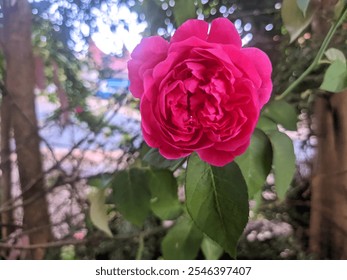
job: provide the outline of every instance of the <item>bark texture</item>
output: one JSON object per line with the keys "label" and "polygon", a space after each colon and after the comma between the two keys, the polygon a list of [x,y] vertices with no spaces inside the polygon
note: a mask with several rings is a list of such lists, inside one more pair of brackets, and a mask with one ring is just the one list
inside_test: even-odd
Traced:
{"label": "bark texture", "polygon": [[311,214],[310,227],[310,249],[318,258],[327,259],[347,259],[347,109],[347,91],[345,92],[324,97],[318,97],[315,106],[315,130],[318,140],[316,164],[312,180]]}
{"label": "bark texture", "polygon": [[12,204],[11,187],[12,189],[11,170],[11,163],[10,154],[11,156],[10,145],[11,119],[10,108],[8,100],[8,96],[6,96],[5,92],[2,92],[3,95],[0,108],[1,122],[1,127],[0,131],[1,135],[1,154],[0,152],[1,160],[1,170],[2,174],[1,179],[1,206],[10,209],[1,213],[1,235],[2,239],[6,239],[11,233],[14,230],[12,226],[13,222],[13,212],[11,208]]}
{"label": "bark texture", "polygon": [[[21,0],[13,1],[5,0],[3,8],[4,16],[4,51],[6,63],[6,74],[5,85],[9,100],[15,141],[23,203],[24,216],[23,221],[24,231],[28,231],[29,240],[31,244],[37,244],[46,243],[51,239],[50,222],[48,212],[47,202],[45,196],[41,157],[39,147],[39,140],[34,101],[34,62],[31,41],[31,8],[26,0]],[[35,249],[30,258],[39,259],[43,258],[44,254],[44,249]]]}

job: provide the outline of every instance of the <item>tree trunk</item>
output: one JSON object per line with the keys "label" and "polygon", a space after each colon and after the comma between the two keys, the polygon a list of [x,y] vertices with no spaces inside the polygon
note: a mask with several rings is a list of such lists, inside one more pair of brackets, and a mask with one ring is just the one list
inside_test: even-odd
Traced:
{"label": "tree trunk", "polygon": [[[0,154],[1,158],[1,170],[2,174],[1,179],[1,201],[0,205],[5,208],[11,208],[12,205],[11,200],[12,202],[11,191],[12,187],[11,172],[11,162],[10,155],[11,157],[10,144],[11,119],[9,103],[8,96],[2,91],[3,96],[0,108],[1,122],[1,127],[0,131],[1,137],[1,150]],[[6,239],[14,230],[12,226],[13,222],[13,213],[12,209],[1,212],[1,235],[2,239]]]}
{"label": "tree trunk", "polygon": [[[29,240],[31,244],[36,244],[47,243],[51,238],[50,222],[49,218],[47,202],[45,197],[45,193],[41,157],[39,148],[40,140],[38,134],[37,121],[35,112],[34,79],[34,62],[31,41],[31,9],[27,0],[3,0],[4,26],[4,51],[6,63],[6,74],[5,85],[11,104],[11,113],[17,156],[24,211],[23,222],[24,231],[28,231]],[[31,258],[40,259],[44,257],[44,249],[33,250]]]}
{"label": "tree trunk", "polygon": [[324,259],[347,259],[347,156],[347,91],[345,92],[317,98],[315,106],[315,131],[318,141],[316,164],[312,180],[311,214],[310,227],[310,250],[318,257]]}

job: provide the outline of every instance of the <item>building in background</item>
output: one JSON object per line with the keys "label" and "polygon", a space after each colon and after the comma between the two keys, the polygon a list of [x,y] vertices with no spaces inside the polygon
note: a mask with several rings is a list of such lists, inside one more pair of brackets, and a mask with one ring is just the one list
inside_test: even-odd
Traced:
{"label": "building in background", "polygon": [[116,95],[121,94],[128,90],[129,82],[128,78],[127,63],[129,59],[129,52],[125,49],[122,56],[120,57],[113,55],[108,55],[102,52],[96,45],[92,40],[89,45],[89,52],[92,60],[94,61],[96,68],[99,72],[100,79],[98,89],[95,95],[100,98],[104,99],[108,99]]}

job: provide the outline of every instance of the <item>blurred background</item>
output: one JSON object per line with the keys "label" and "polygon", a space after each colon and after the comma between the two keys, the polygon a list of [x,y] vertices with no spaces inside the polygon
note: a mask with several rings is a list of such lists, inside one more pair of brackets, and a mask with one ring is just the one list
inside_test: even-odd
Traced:
{"label": "blurred background", "polygon": [[[169,40],[183,19],[194,18],[210,21],[218,17],[228,18],[234,23],[242,39],[244,47],[256,46],[268,54],[273,64],[274,97],[284,91],[309,65],[321,45],[340,2],[344,5],[344,1],[310,1],[315,13],[311,15],[305,30],[290,43],[290,35],[283,25],[281,14],[282,1],[274,0],[196,0],[192,1],[174,0],[1,0],[0,5],[0,33],[1,150],[0,259],[159,259],[163,258],[202,259],[230,259],[220,247],[205,238],[196,247],[191,235],[181,233],[187,248],[179,254],[172,253],[169,232],[179,216],[148,213],[139,227],[121,214],[117,200],[112,194],[117,183],[111,174],[137,164],[148,150],[141,135],[138,101],[128,92],[127,62],[133,49],[144,36],[159,35]],[[284,199],[278,199],[273,177],[269,176],[258,197],[250,202],[250,219],[238,247],[238,259],[333,259],[347,258],[346,230],[347,226],[346,179],[343,169],[338,172],[322,165],[316,168],[318,151],[331,155],[330,151],[319,149],[317,133],[328,134],[319,123],[324,123],[327,116],[323,109],[331,105],[317,105],[312,93],[327,98],[318,88],[323,78],[322,65],[304,80],[288,100],[294,107],[298,118],[296,131],[286,131],[293,141],[296,155],[296,173]],[[182,209],[184,183],[181,170],[175,170],[175,185],[171,193],[175,200],[175,207]],[[322,124],[334,129],[342,140],[342,120],[346,115],[334,109],[333,122]],[[334,38],[333,45],[344,53],[346,49],[346,22]],[[312,188],[318,184],[316,199],[311,200]],[[329,165],[334,160],[327,157],[322,161]],[[345,154],[342,142],[337,154]],[[18,80],[18,76],[26,70],[25,79]],[[327,175],[330,179],[318,179]],[[137,203],[136,199],[127,206]],[[133,215],[139,215],[135,208]],[[312,218],[313,208],[316,216]]]}

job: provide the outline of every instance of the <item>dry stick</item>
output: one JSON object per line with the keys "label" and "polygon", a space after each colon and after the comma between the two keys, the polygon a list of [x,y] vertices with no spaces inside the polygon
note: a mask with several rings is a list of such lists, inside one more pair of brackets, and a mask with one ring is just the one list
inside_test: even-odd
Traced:
{"label": "dry stick", "polygon": [[70,240],[64,240],[46,243],[41,244],[27,245],[26,246],[22,245],[13,245],[4,243],[0,243],[0,248],[7,249],[29,250],[30,250],[42,248],[46,248],[59,247],[67,245],[75,245],[84,244],[88,242],[88,240],[80,240],[72,239]]}
{"label": "dry stick", "polygon": [[[62,162],[66,160],[73,152],[76,149],[85,142],[92,133],[96,133],[94,134],[97,135],[101,132],[103,122],[104,123],[109,123],[112,118],[116,115],[121,106],[120,105],[106,121],[105,118],[101,119],[98,125],[96,132],[94,132],[90,131],[86,136],[86,137],[77,142],[70,150],[66,155],[62,157],[59,161],[46,171],[36,178],[30,183],[26,186],[23,188],[24,192],[25,192],[31,189],[31,187],[35,185],[35,183],[44,178],[44,175],[49,173],[56,169],[60,170],[59,168]],[[5,207],[5,206],[0,207],[0,213],[14,209],[28,204],[33,202],[36,199],[42,195],[40,194],[36,196],[34,198],[26,201],[30,203],[23,203],[19,205],[14,205],[9,207]],[[22,192],[22,195],[17,197],[8,203],[14,203],[19,200],[20,200],[23,194]],[[41,193],[45,194],[44,192]]]}
{"label": "dry stick", "polygon": [[[46,248],[59,247],[67,245],[79,245],[86,244],[86,243],[94,241],[96,239],[87,239],[79,240],[75,239],[71,239],[69,240],[63,240],[52,242],[40,244],[28,245],[12,245],[4,243],[0,243],[0,248],[8,249],[31,250],[41,248]],[[145,231],[129,235],[130,234],[120,234],[115,236],[111,238],[103,238],[96,241],[111,240],[119,241],[123,240],[127,240],[140,237],[145,238],[149,236],[157,234],[167,230],[166,228],[162,227],[157,227],[150,230]]]}
{"label": "dry stick", "polygon": [[[45,174],[47,174],[55,169],[59,169],[61,163],[67,159],[71,155],[73,151],[81,145],[93,132],[89,132],[86,138],[81,140],[73,146],[70,150],[62,159],[58,161],[55,157],[53,149],[50,145],[45,139],[41,137],[41,138],[45,143],[53,156],[55,160],[55,164],[50,168],[44,172],[24,188],[24,192],[29,190],[37,181],[42,179]],[[42,195],[44,195],[53,188],[51,188],[45,192],[43,192],[22,203],[21,205],[17,205],[9,207],[4,207],[4,206],[0,208],[0,213],[14,209],[31,203],[35,200]],[[55,247],[56,246],[63,246],[65,242],[67,244],[71,244],[71,241],[67,242],[67,241],[62,241],[58,242],[55,242],[47,244],[41,244],[43,245],[38,244],[26,246],[26,248],[21,249],[34,249],[49,246]],[[0,248],[15,248],[20,246],[9,245],[0,243]],[[96,135],[101,131],[102,126],[101,126],[105,119],[100,120],[99,128],[95,131]],[[121,106],[119,106],[107,121],[108,122],[115,116]],[[12,103],[18,108],[18,106],[12,99]],[[12,201],[15,202],[21,198],[21,196]],[[40,230],[36,228],[29,231],[35,231]],[[69,183],[68,181],[65,181],[64,184]],[[23,116],[28,119],[25,115]],[[75,177],[74,181],[77,179]]]}
{"label": "dry stick", "polygon": [[23,228],[23,226],[12,223],[13,224],[7,224],[0,222],[0,228],[3,227],[7,227],[12,228],[10,227],[17,228]]}
{"label": "dry stick", "polygon": [[[2,243],[5,243],[11,240],[14,240],[19,238],[22,236],[27,235],[31,233],[35,233],[35,232],[39,231],[48,227],[53,227],[58,226],[66,222],[67,221],[63,220],[56,223],[52,223],[48,225],[37,227],[22,231],[14,234],[5,239],[2,240]],[[72,216],[70,217],[73,218],[74,218],[81,214],[82,213],[79,213]],[[20,227],[19,225],[18,227]]]}

